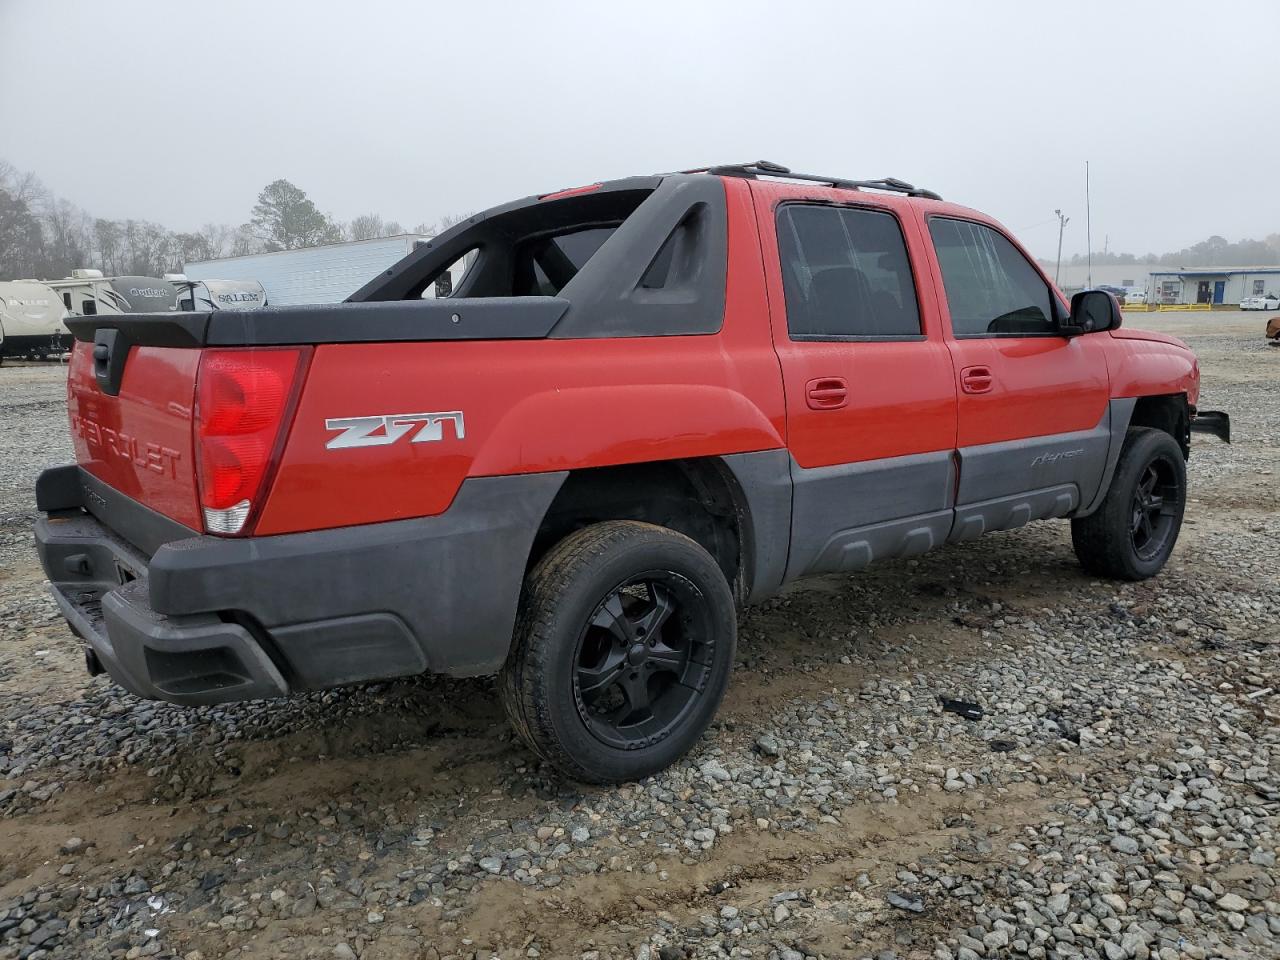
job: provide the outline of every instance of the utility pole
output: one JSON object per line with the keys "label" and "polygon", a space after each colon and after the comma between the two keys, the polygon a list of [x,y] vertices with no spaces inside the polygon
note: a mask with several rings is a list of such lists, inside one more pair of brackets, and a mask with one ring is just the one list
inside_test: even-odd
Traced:
{"label": "utility pole", "polygon": [[1060,285],[1059,280],[1063,235],[1066,223],[1071,219],[1063,215],[1060,209],[1056,209],[1055,213],[1059,220],[1060,224],[1057,259],[1055,269],[1055,286]]}
{"label": "utility pole", "polygon": [[1090,193],[1089,170],[1089,162],[1087,159],[1085,163],[1086,171],[1086,228],[1087,250],[1087,278],[1086,289],[1092,289],[1091,258],[1091,212]]}

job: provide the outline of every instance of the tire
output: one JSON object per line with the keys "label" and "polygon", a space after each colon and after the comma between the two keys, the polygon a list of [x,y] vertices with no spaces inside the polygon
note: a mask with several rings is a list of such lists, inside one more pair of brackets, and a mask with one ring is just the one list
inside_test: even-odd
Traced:
{"label": "tire", "polygon": [[665,768],[687,752],[707,728],[722,699],[734,658],[737,622],[733,596],[722,570],[708,552],[689,538],[666,528],[634,521],[608,521],[579,530],[555,545],[526,578],[512,648],[498,684],[509,720],[533,751],[573,779],[596,783],[615,783],[643,778]]}
{"label": "tire", "polygon": [[1109,487],[1101,505],[1092,515],[1072,520],[1072,542],[1077,557],[1086,571],[1111,578],[1133,581],[1146,579],[1161,571],[1176,543],[1186,503],[1186,469],[1181,447],[1169,433],[1154,428],[1130,427]]}

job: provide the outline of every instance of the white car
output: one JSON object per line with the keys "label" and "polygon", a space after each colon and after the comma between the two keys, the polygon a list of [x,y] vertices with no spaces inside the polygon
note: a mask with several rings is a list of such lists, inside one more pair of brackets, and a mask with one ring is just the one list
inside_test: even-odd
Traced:
{"label": "white car", "polygon": [[1264,295],[1249,297],[1240,302],[1240,310],[1271,310],[1280,309],[1280,297],[1273,293],[1268,293]]}
{"label": "white car", "polygon": [[1145,291],[1130,291],[1125,294],[1124,300],[1125,304],[1147,304],[1147,295]]}

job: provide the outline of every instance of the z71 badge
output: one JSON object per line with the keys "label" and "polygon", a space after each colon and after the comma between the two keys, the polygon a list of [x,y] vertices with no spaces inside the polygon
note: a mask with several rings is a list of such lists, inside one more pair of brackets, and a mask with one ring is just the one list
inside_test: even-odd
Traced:
{"label": "z71 badge", "polygon": [[456,440],[465,438],[464,418],[461,411],[438,412],[325,419],[325,429],[341,432],[326,443],[326,449],[336,449],[393,444],[411,434],[409,442],[416,443],[442,441],[444,423],[451,421]]}

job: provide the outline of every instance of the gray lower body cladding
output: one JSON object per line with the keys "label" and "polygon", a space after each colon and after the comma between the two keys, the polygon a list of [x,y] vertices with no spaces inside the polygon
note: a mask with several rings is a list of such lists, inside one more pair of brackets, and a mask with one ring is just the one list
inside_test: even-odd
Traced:
{"label": "gray lower body cladding", "polygon": [[[37,522],[35,541],[61,611],[115,680],[138,695],[182,703],[209,703],[281,695],[295,691],[430,671],[462,676],[495,673],[506,658],[529,550],[540,521],[566,474],[553,473],[467,480],[449,510],[440,516],[316,532],[237,540],[194,535],[162,544],[149,558],[87,510],[63,508]],[[47,488],[75,489],[74,482],[41,481]]]}
{"label": "gray lower body cladding", "polygon": [[955,462],[951,450],[810,469],[791,463],[794,488],[791,547],[787,568],[787,580],[820,573],[860,569],[875,561],[899,556],[920,554],[944,542],[952,524],[952,502],[955,486]]}
{"label": "gray lower body cladding", "polygon": [[971,540],[986,532],[1019,527],[1032,520],[1068,517],[1092,501],[1102,485],[1112,449],[1117,456],[1125,434],[1123,426],[1117,441],[1112,432],[1113,412],[1110,405],[1097,425],[1089,430],[962,448],[958,451],[959,483],[956,494],[955,521],[950,540],[957,541]]}
{"label": "gray lower body cladding", "polygon": [[1015,528],[1033,520],[1083,515],[1095,508],[1109,484],[1135,401],[1112,400],[1097,425],[1087,430],[880,460],[809,469],[790,462],[794,489],[790,547],[785,580],[816,574],[860,569],[875,561],[920,554],[943,543],[970,540],[987,532]]}

